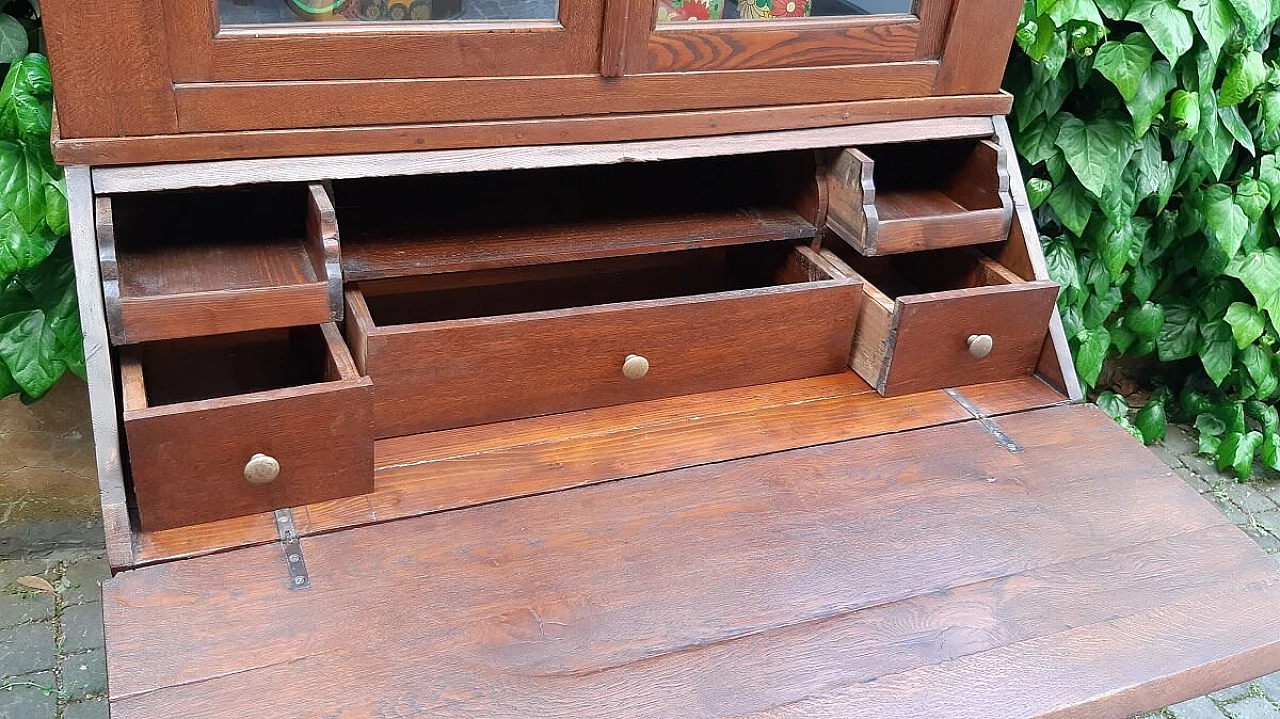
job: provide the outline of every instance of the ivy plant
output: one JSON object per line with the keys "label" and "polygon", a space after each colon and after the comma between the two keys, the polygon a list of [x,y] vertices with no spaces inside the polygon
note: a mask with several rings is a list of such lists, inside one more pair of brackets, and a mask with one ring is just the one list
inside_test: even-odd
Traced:
{"label": "ivy plant", "polygon": [[[1015,97],[1011,124],[1050,272],[1061,285],[1059,304],[1081,382],[1103,408],[1148,444],[1164,437],[1168,416],[1195,423],[1201,451],[1245,479],[1257,461],[1280,470],[1280,436],[1277,432],[1277,327],[1280,323],[1280,65],[1275,39],[1280,0],[1026,0],[1005,84]],[[1159,387],[1135,416],[1119,394],[1107,391],[1107,363],[1141,371]]]}
{"label": "ivy plant", "polygon": [[17,393],[25,403],[43,396],[67,370],[84,377],[84,360],[68,235],[69,225],[65,185],[61,169],[54,163],[50,148],[52,93],[48,65],[44,56],[30,53],[12,64],[0,89],[0,397]]}

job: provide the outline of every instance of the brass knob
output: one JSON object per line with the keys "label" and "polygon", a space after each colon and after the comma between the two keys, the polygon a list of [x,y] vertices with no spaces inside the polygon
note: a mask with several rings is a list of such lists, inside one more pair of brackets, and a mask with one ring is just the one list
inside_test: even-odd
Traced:
{"label": "brass knob", "polygon": [[278,477],[280,470],[280,463],[273,457],[260,453],[255,453],[244,467],[244,477],[250,484],[259,485],[268,484]]}
{"label": "brass knob", "polygon": [[649,362],[646,358],[640,355],[630,354],[625,358],[622,369],[624,376],[629,379],[633,380],[637,380],[644,377],[648,372],[650,367]]}
{"label": "brass knob", "polygon": [[976,334],[968,336],[967,343],[968,348],[971,356],[977,359],[982,359],[989,355],[993,348],[993,340],[990,335],[982,334]]}

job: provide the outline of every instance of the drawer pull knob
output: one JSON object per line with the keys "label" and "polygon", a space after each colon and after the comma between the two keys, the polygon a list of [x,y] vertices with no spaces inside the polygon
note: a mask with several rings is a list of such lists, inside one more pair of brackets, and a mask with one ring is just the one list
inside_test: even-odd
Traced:
{"label": "drawer pull knob", "polygon": [[974,358],[981,359],[989,355],[993,348],[993,340],[990,335],[982,334],[977,334],[968,336],[967,345],[970,353]]}
{"label": "drawer pull knob", "polygon": [[244,467],[244,477],[250,484],[259,485],[267,484],[276,479],[280,471],[280,465],[277,459],[265,454],[255,453]]}
{"label": "drawer pull knob", "polygon": [[632,354],[627,356],[624,361],[622,370],[625,377],[632,380],[637,380],[644,377],[648,372],[650,367],[649,362],[646,358],[640,355]]}

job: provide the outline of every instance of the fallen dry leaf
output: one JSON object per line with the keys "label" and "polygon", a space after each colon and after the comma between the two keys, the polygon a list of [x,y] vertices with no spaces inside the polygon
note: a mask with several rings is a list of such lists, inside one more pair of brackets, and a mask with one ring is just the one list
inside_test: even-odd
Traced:
{"label": "fallen dry leaf", "polygon": [[16,582],[21,585],[28,588],[39,591],[53,593],[55,590],[51,583],[39,576],[23,576],[17,578]]}

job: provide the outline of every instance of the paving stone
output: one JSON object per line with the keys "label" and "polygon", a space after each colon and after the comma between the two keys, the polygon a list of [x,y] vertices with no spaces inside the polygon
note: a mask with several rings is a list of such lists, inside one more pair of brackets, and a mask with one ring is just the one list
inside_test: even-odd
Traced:
{"label": "paving stone", "polygon": [[1215,704],[1206,697],[1200,697],[1169,707],[1168,711],[1177,719],[1226,719],[1225,715],[1221,712]]}
{"label": "paving stone", "polygon": [[17,678],[0,679],[0,719],[54,719],[57,712],[57,696],[55,691],[50,691],[56,684],[56,680],[52,672],[44,672]]}
{"label": "paving stone", "polygon": [[1170,467],[1175,469],[1183,466],[1183,464],[1176,455],[1175,455],[1166,448],[1157,444],[1150,447],[1152,451],[1162,462]]}
{"label": "paving stone", "polygon": [[54,603],[52,594],[41,592],[7,592],[0,592],[0,628],[5,628],[28,622],[48,619],[52,616]]}
{"label": "paving stone", "polygon": [[1187,483],[1199,492],[1204,493],[1212,490],[1213,484],[1203,478],[1186,467],[1180,465],[1173,468],[1174,472],[1184,479]]}
{"label": "paving stone", "polygon": [[80,604],[88,602],[99,602],[101,598],[101,582],[109,577],[108,563],[102,556],[94,558],[72,563],[67,566],[62,584],[64,588],[60,593],[64,602],[69,605]]}
{"label": "paving stone", "polygon": [[1280,711],[1263,697],[1252,697],[1228,704],[1224,706],[1225,712],[1234,719],[1280,719]]}
{"label": "paving stone", "polygon": [[52,669],[55,663],[54,628],[48,624],[28,624],[0,631],[0,677],[13,677]]}
{"label": "paving stone", "polygon": [[1190,454],[1195,454],[1198,448],[1198,444],[1187,431],[1176,425],[1171,425],[1168,429],[1165,439],[1161,444],[1173,454],[1178,456]]}
{"label": "paving stone", "polygon": [[1231,482],[1223,484],[1222,489],[1230,498],[1233,503],[1242,510],[1249,513],[1272,511],[1277,509],[1276,504],[1248,483]]}
{"label": "paving stone", "polygon": [[1185,466],[1211,482],[1216,478],[1225,476],[1217,470],[1210,459],[1198,454],[1191,454],[1179,457]]}
{"label": "paving stone", "polygon": [[1242,683],[1213,692],[1208,695],[1211,699],[1221,702],[1228,701],[1239,698],[1250,693],[1252,681]]}
{"label": "paving stone", "polygon": [[1280,701],[1280,672],[1276,672],[1259,678],[1254,683],[1258,685],[1267,696],[1273,700]]}
{"label": "paving stone", "polygon": [[63,657],[60,663],[63,691],[70,700],[81,699],[89,695],[106,692],[106,668],[104,651],[99,649],[85,653]]}
{"label": "paving stone", "polygon": [[62,719],[109,719],[109,712],[106,699],[99,698],[69,704],[63,709]]}
{"label": "paving stone", "polygon": [[63,625],[63,641],[62,650],[66,653],[73,653],[91,649],[98,649],[104,646],[103,618],[101,604],[96,602],[68,607],[63,610],[61,617]]}

